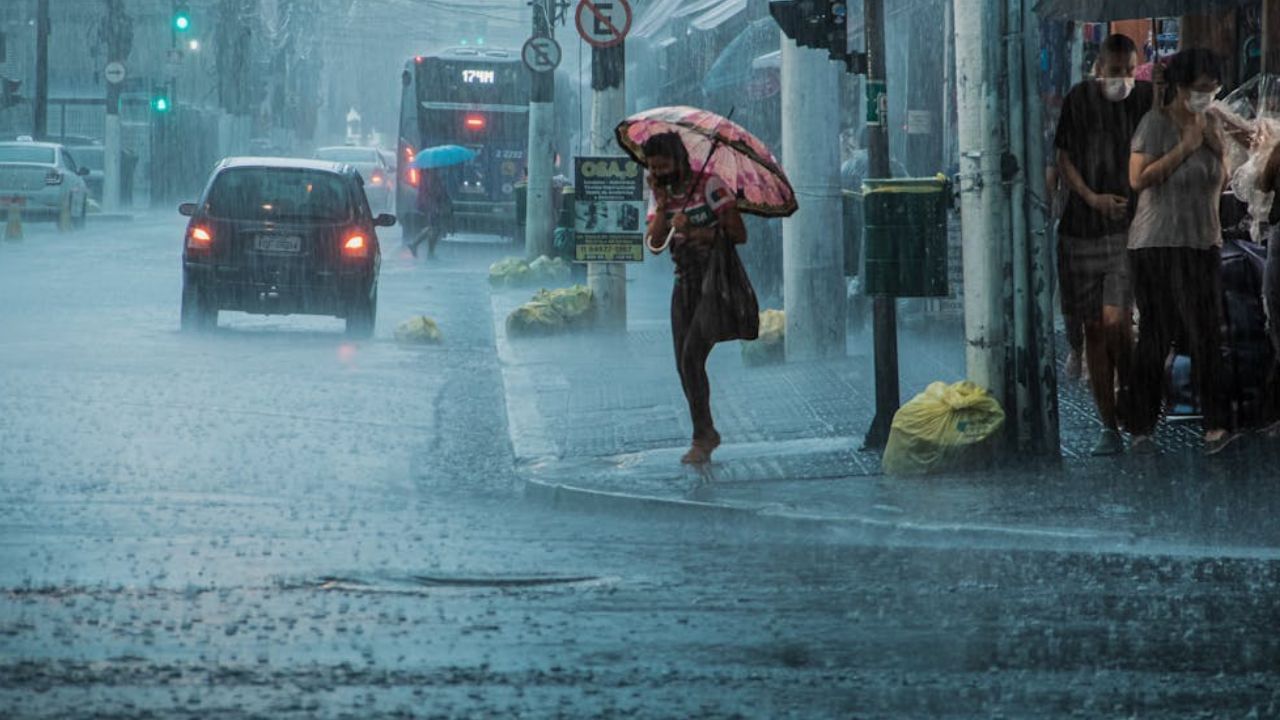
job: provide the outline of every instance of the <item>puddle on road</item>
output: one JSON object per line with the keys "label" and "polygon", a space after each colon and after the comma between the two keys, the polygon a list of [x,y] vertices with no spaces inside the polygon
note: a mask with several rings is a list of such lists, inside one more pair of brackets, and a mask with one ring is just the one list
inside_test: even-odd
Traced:
{"label": "puddle on road", "polygon": [[441,591],[464,591],[578,588],[597,587],[616,583],[618,578],[587,575],[565,575],[531,574],[512,575],[480,574],[470,575],[452,574],[446,575],[434,574],[378,577],[326,576],[299,583],[285,584],[285,589],[296,589],[364,593],[422,594]]}

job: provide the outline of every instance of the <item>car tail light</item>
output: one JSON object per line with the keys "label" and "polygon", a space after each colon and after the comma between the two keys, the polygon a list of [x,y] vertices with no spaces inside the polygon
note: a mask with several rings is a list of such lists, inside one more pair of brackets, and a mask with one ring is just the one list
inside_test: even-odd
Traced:
{"label": "car tail light", "polygon": [[366,239],[362,233],[356,233],[347,237],[344,241],[342,247],[342,252],[345,257],[366,257],[368,251]]}
{"label": "car tail light", "polygon": [[45,185],[58,185],[62,183],[64,179],[62,173],[55,169],[50,169],[45,176]]}
{"label": "car tail light", "polygon": [[464,121],[464,125],[468,131],[480,131],[486,129],[487,121],[484,115],[472,113],[465,116]]}
{"label": "car tail light", "polygon": [[373,185],[381,185],[384,180],[384,175],[380,172],[374,172],[370,178],[370,183]]}
{"label": "car tail light", "polygon": [[188,247],[195,249],[206,249],[212,246],[213,238],[211,233],[207,228],[200,226],[192,226],[188,235]]}
{"label": "car tail light", "polygon": [[410,186],[417,187],[420,181],[420,171],[416,168],[409,168],[406,176],[406,180]]}

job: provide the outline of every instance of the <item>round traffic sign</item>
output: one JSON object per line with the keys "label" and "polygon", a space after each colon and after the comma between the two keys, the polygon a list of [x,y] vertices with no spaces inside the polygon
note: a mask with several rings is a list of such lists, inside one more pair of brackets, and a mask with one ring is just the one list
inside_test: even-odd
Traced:
{"label": "round traffic sign", "polygon": [[544,36],[536,36],[528,39],[522,49],[522,61],[531,70],[538,73],[554,71],[561,62],[561,49],[557,42],[552,38]]}
{"label": "round traffic sign", "polygon": [[623,42],[631,27],[633,18],[631,9],[627,0],[581,0],[577,7],[575,20],[579,33],[586,42],[594,47],[601,48],[613,47]]}
{"label": "round traffic sign", "polygon": [[103,72],[104,77],[107,82],[113,84],[117,84],[123,81],[126,75],[126,69],[122,62],[114,61],[106,65]]}

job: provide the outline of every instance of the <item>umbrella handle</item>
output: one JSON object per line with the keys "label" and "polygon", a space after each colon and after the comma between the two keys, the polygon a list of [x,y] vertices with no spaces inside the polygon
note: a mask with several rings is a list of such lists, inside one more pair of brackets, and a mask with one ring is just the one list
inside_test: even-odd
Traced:
{"label": "umbrella handle", "polygon": [[655,254],[660,254],[668,248],[673,238],[675,232],[675,228],[671,226],[661,246],[656,247],[649,243],[649,249]]}

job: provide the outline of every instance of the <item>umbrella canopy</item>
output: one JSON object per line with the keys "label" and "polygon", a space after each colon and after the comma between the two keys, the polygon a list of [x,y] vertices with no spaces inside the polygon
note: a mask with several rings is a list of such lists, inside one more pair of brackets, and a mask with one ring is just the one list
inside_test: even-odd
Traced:
{"label": "umbrella canopy", "polygon": [[415,156],[413,166],[423,169],[435,169],[463,164],[472,160],[477,156],[476,152],[464,147],[456,145],[442,145],[424,149]]}
{"label": "umbrella canopy", "polygon": [[1257,0],[1040,0],[1035,10],[1043,19],[1058,20],[1105,21],[1203,14],[1252,3]]}
{"label": "umbrella canopy", "polygon": [[787,217],[798,209],[793,188],[777,160],[764,143],[737,124],[715,113],[686,106],[672,106],[652,109],[634,115],[619,123],[615,132],[619,143],[636,161],[647,165],[642,146],[648,138],[671,131],[681,137],[695,172],[700,172],[705,165],[707,172],[715,174],[735,193],[740,211],[767,217]]}

